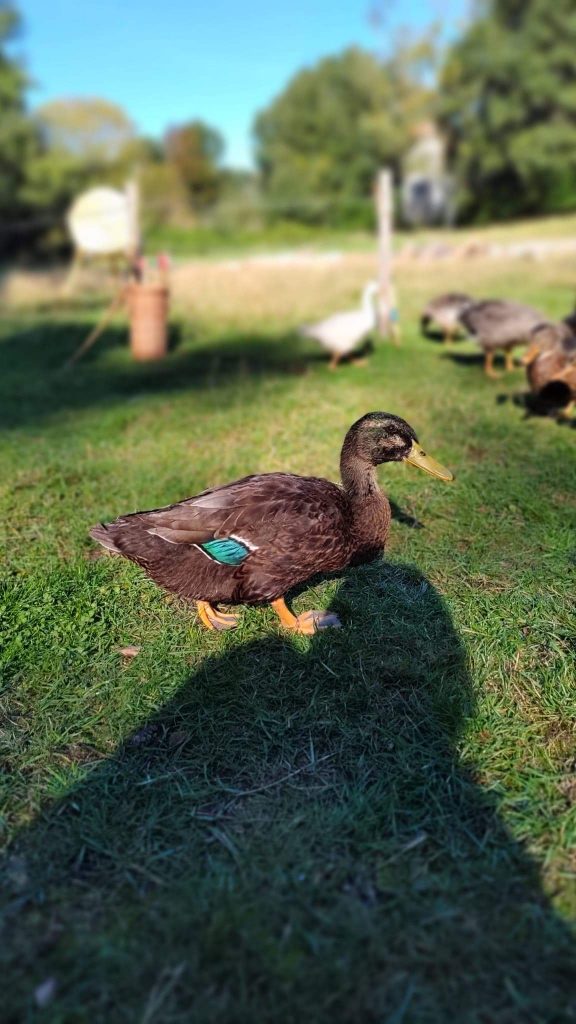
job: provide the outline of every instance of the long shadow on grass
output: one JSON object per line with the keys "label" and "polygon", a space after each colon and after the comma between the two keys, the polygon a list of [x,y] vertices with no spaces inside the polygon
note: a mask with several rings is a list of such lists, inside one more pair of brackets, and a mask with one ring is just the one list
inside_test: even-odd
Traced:
{"label": "long shadow on grass", "polygon": [[[500,820],[494,797],[480,786],[457,750],[475,705],[465,653],[443,600],[426,579],[411,567],[374,566],[349,574],[333,605],[345,621],[345,629],[294,643],[271,633],[270,619],[262,617],[262,640],[244,644],[232,635],[175,696],[126,741],[114,757],[93,767],[88,776],[19,838],[11,860],[13,884],[7,924],[12,960],[4,981],[5,1019],[25,1019],[35,985],[53,977],[58,987],[46,1019],[103,1021],[294,1022],[456,1021],[483,1024],[570,1020],[574,944],[541,891],[537,868]],[[144,683],[136,658],[122,685],[149,685],[152,696],[162,684],[162,666]]]}
{"label": "long shadow on grass", "polygon": [[62,373],[63,366],[90,331],[93,324],[79,320],[48,324],[18,331],[0,344],[0,426],[11,428],[39,424],[58,414],[126,400],[142,395],[219,389],[227,386],[247,384],[252,388],[264,377],[290,378],[305,373],[310,359],[305,352],[305,345],[296,335],[232,333],[208,340],[180,330],[176,324],[173,331],[183,336],[162,361],[140,364],[133,362],[129,354],[127,328],[113,327],[108,329],[92,350],[72,368]]}
{"label": "long shadow on grass", "polygon": [[484,362],[484,355],[480,352],[468,352],[464,353],[460,352],[448,352],[444,351],[442,355],[443,358],[448,359],[457,364],[468,367],[477,366],[482,366]]}
{"label": "long shadow on grass", "polygon": [[556,419],[558,425],[576,429],[576,422],[569,413],[563,414],[570,400],[570,389],[559,382],[552,382],[540,392],[535,394],[527,390],[505,393],[501,393],[496,396],[496,404],[501,405],[511,402],[515,407],[523,411],[523,419],[538,418]]}

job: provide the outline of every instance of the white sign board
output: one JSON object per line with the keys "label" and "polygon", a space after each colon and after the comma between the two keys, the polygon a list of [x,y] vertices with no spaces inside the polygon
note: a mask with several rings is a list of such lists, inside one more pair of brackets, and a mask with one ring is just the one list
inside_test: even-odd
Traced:
{"label": "white sign board", "polygon": [[77,250],[88,255],[101,255],[133,252],[138,244],[135,235],[135,218],[130,194],[108,187],[95,187],[80,195],[74,202],[67,216],[67,224]]}

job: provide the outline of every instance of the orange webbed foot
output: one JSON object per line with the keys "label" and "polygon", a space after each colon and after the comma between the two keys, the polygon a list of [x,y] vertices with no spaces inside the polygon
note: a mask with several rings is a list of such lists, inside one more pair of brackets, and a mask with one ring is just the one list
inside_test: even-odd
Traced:
{"label": "orange webbed foot", "polygon": [[307,611],[298,616],[293,615],[287,607],[283,598],[272,602],[272,606],[278,615],[281,623],[284,628],[306,635],[312,635],[318,631],[328,628],[338,628],[342,625],[337,614],[314,610]]}
{"label": "orange webbed foot", "polygon": [[294,628],[296,632],[306,635],[312,635],[319,631],[330,628],[340,628],[342,624],[338,616],[334,613],[330,613],[317,610],[310,610],[295,617],[296,625],[288,628]]}
{"label": "orange webbed foot", "polygon": [[239,621],[239,616],[218,611],[209,602],[201,601],[197,601],[197,609],[199,618],[205,627],[209,629],[221,631],[236,628]]}

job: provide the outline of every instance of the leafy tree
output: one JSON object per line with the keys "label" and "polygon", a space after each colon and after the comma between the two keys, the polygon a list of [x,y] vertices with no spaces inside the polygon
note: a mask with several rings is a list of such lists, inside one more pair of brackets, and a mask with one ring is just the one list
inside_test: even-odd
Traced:
{"label": "leafy tree", "polygon": [[17,233],[21,233],[28,212],[23,192],[27,163],[36,148],[35,133],[25,110],[25,94],[29,83],[26,74],[17,61],[10,56],[10,44],[17,38],[21,27],[20,18],[15,8],[9,3],[0,3],[0,248],[7,249],[15,242]]}
{"label": "leafy tree", "polygon": [[90,98],[54,100],[46,104],[35,113],[44,147],[47,151],[65,154],[87,164],[108,165],[118,161],[126,147],[133,141],[135,134],[134,127],[125,112],[117,105],[101,98]]}
{"label": "leafy tree", "polygon": [[219,194],[221,179],[219,163],[224,147],[221,135],[212,127],[199,120],[195,120],[183,125],[169,129],[165,138],[165,153],[167,162],[176,169],[189,194],[192,206],[197,210],[202,210],[214,203]]}
{"label": "leafy tree", "polygon": [[412,48],[400,51],[385,63],[361,49],[352,48],[339,55],[323,59],[315,67],[298,72],[275,102],[257,117],[254,128],[258,160],[268,201],[283,215],[294,215],[307,220],[365,221],[372,216],[371,194],[376,170],[385,163],[397,169],[408,141],[411,126],[428,112],[431,95],[416,73],[416,65],[424,56]]}
{"label": "leafy tree", "polygon": [[[122,184],[135,167],[159,166],[163,155],[160,145],[152,140],[138,138],[128,117],[120,107],[103,99],[56,100],[43,106],[32,116],[26,111],[25,96],[29,81],[23,69],[10,54],[10,45],[18,36],[21,26],[19,15],[12,4],[0,1],[0,251],[31,250],[48,245],[60,245],[65,241],[64,214],[74,197],[84,188],[99,183]],[[173,173],[164,174],[161,189],[152,173],[152,191],[160,194],[168,182],[173,210],[177,203],[182,210],[182,190]],[[157,194],[155,210],[161,209]]]}
{"label": "leafy tree", "polygon": [[483,17],[475,22],[450,52],[441,78],[441,114],[449,139],[455,167],[461,183],[460,209],[463,217],[479,220],[576,208],[576,6],[572,0],[490,0]]}
{"label": "leafy tree", "polygon": [[63,215],[77,194],[91,185],[105,183],[122,185],[135,165],[149,159],[153,153],[152,144],[136,138],[134,127],[125,112],[118,106],[100,98],[84,99],[58,99],[44,105],[35,112],[33,121],[37,137],[37,146],[27,163],[23,194],[32,210],[38,214],[42,213],[55,222],[63,220]]}
{"label": "leafy tree", "polygon": [[140,189],[142,226],[144,233],[167,225],[184,226],[191,221],[190,206],[188,193],[175,167],[163,161],[150,161],[143,164],[139,171],[138,178]]}

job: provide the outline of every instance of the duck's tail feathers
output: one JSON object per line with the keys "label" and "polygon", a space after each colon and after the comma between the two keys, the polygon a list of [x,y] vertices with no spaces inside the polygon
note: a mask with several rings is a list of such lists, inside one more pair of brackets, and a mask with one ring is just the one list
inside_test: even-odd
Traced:
{"label": "duck's tail feathers", "polygon": [[111,533],[105,524],[98,524],[89,531],[91,537],[109,551],[115,554],[121,554],[121,551],[116,547]]}

